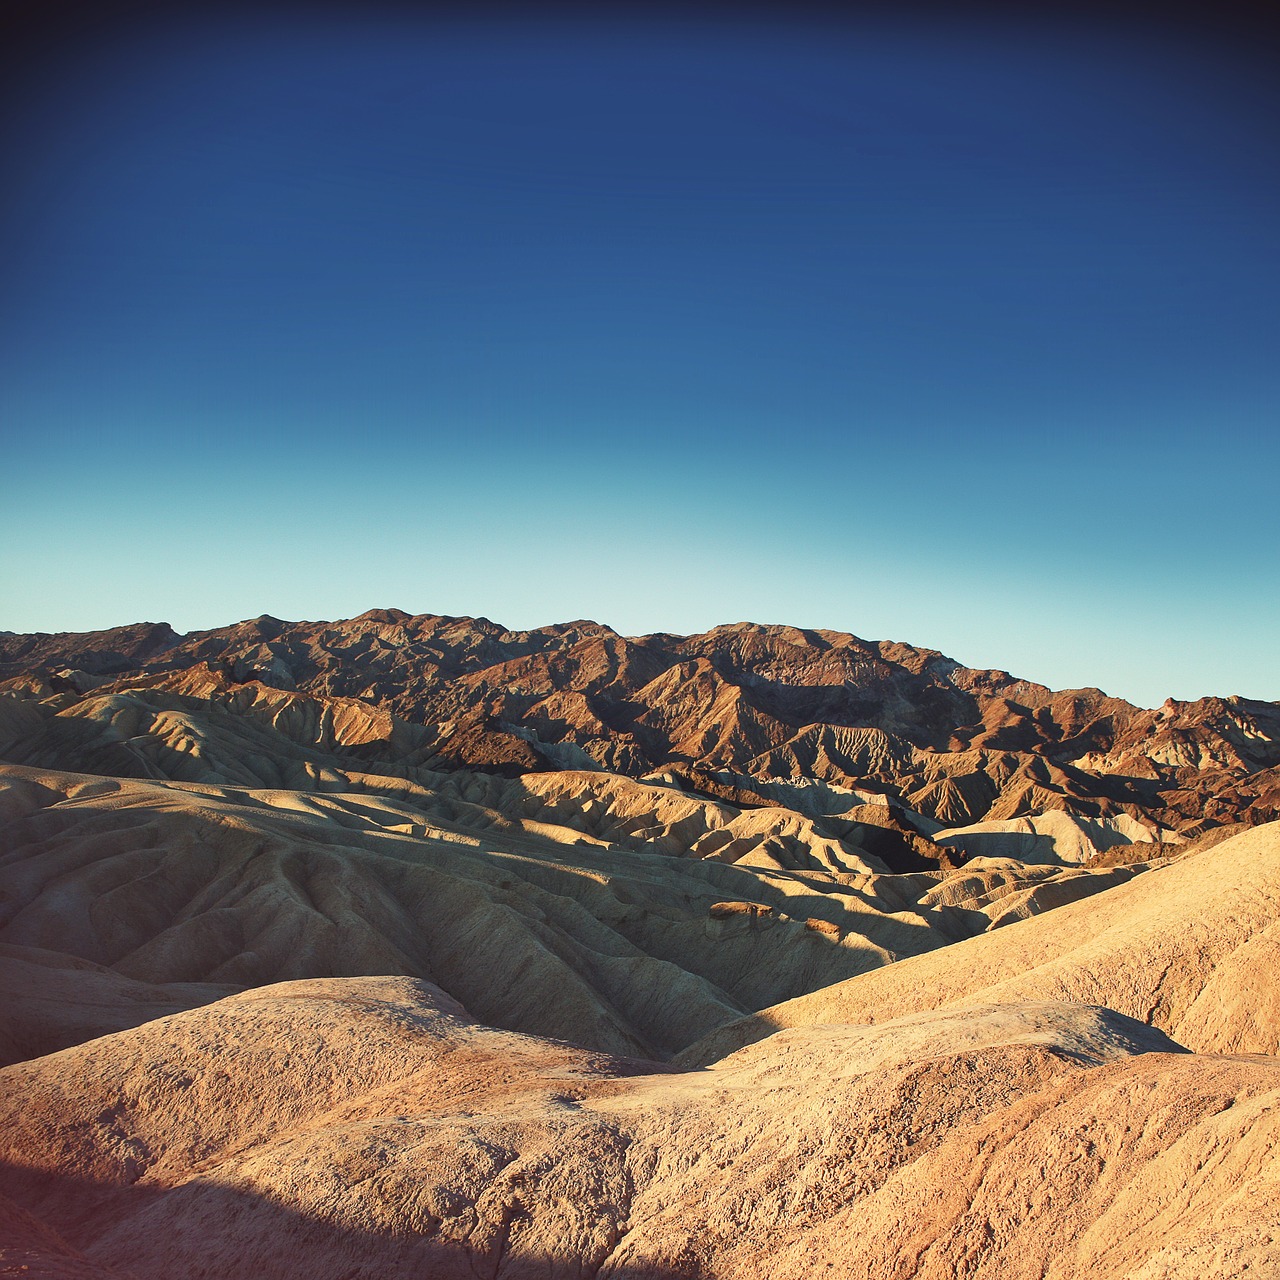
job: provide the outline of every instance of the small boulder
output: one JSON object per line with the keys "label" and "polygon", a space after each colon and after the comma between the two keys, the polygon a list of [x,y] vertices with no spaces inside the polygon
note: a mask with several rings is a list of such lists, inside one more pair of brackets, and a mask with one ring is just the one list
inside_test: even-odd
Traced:
{"label": "small boulder", "polygon": [[765,917],[773,915],[773,908],[768,904],[746,901],[724,901],[712,904],[709,913],[712,918],[730,918],[739,916],[760,917]]}

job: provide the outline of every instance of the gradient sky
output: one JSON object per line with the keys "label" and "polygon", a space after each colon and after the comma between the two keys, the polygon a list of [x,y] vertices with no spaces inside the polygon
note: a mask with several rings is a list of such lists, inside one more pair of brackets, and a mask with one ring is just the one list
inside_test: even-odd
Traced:
{"label": "gradient sky", "polygon": [[255,616],[333,619],[376,606],[489,617],[515,627],[590,616],[627,633],[698,630],[728,620],[779,621],[909,641],[1060,687],[1092,685],[1145,704],[1218,692],[1280,699],[1280,94],[1244,41],[1160,25],[980,17],[741,18],[423,17],[402,6],[139,11],[82,39],[48,40],[10,91],[0,252],[0,629],[57,631],[163,619],[186,631]]}

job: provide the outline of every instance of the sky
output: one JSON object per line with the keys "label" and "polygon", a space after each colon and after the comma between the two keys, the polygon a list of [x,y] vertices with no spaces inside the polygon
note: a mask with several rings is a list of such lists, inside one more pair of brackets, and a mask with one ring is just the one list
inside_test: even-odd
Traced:
{"label": "sky", "polygon": [[29,55],[7,85],[0,220],[0,630],[62,632],[165,619],[184,632],[267,613],[287,619],[347,618],[372,607],[488,617],[515,628],[590,617],[627,634],[694,631],[746,619],[907,641],[1058,687],[1096,686],[1144,705],[1214,693],[1280,700],[1280,79],[1249,33],[1055,13],[1032,20],[1013,11],[863,10],[843,20],[815,10],[478,10],[333,4],[129,8],[129,20],[27,30]]}

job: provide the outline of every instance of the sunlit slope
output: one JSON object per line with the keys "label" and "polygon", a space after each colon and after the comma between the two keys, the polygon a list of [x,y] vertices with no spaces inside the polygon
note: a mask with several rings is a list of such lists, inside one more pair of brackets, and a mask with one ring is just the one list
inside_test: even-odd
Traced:
{"label": "sunlit slope", "polygon": [[1271,823],[1178,859],[1091,898],[956,944],[944,952],[918,956],[765,1010],[717,1031],[683,1057],[690,1062],[708,1062],[782,1028],[816,1024],[877,1022],[931,1009],[956,1009],[993,1002],[1053,999],[1104,1005],[1158,1027],[1196,1051],[1275,1054],[1280,1046],[1280,989],[1275,981],[1280,922],[1280,823]]}
{"label": "sunlit slope", "polygon": [[1103,1009],[1040,1003],[933,1013],[870,1027],[815,1027],[784,1032],[702,1072],[682,1073],[476,1025],[441,991],[411,979],[316,980],[263,988],[0,1072],[0,1191],[94,1262],[145,1279],[195,1274],[340,1280],[353,1275],[431,1275],[434,1280],[578,1276],[759,1278],[811,1274],[1068,1278],[1173,1277],[1200,1280],[1268,1273],[1280,1264],[1274,1147],[1280,1136],[1280,1068],[1273,1060],[1201,1057],[1183,1053],[1159,1032]]}

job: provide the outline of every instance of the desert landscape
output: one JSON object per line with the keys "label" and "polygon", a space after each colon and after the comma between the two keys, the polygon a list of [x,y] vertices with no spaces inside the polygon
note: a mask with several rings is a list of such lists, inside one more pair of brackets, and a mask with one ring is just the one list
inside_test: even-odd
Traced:
{"label": "desert landscape", "polygon": [[1004,1277],[1196,1280],[1280,1273],[1280,987],[1280,704],[1227,697],[1143,709],[1090,688],[1057,692],[999,671],[970,670],[931,650],[800,628],[735,624],[698,635],[625,637],[589,621],[518,632],[481,620],[376,610],[343,622],[289,623],[268,617],[189,635],[152,623],[93,633],[0,635],[0,941],[6,1001],[0,1025],[3,1273],[50,1277],[515,1278]]}
{"label": "desert landscape", "polygon": [[0,1280],[1280,1280],[1280,351],[1280,16],[1251,5],[830,3],[456,4],[419,0],[21,0],[0,9]]}

